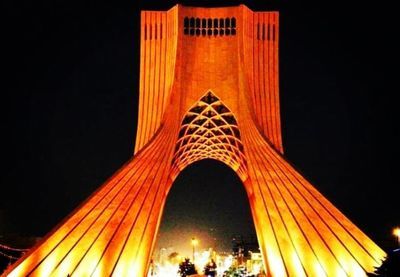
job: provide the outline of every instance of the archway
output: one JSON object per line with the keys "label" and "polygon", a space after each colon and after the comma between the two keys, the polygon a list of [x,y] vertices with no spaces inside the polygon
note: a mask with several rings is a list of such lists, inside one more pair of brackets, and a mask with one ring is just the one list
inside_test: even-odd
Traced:
{"label": "archway", "polygon": [[[180,171],[190,164],[206,158],[214,158],[231,167],[239,176],[247,193],[266,271],[272,276],[299,275],[362,275],[371,265],[379,262],[376,257],[381,251],[310,184],[269,144],[254,125],[242,124],[216,95],[209,91],[185,111],[180,124],[168,119],[146,146],[61,225],[46,238],[44,242],[30,252],[9,276],[29,275],[36,276],[71,274],[78,276],[87,275],[143,276],[147,273],[167,194]],[[169,117],[177,116],[170,112]]]}
{"label": "archway", "polygon": [[[174,183],[167,197],[166,204],[163,214],[155,248],[152,257],[153,263],[151,270],[159,276],[166,276],[170,272],[176,275],[177,264],[182,258],[187,257],[193,262],[193,257],[191,241],[193,237],[199,242],[196,248],[197,257],[195,263],[196,267],[201,270],[210,257],[214,256],[218,264],[217,271],[222,272],[233,259],[232,254],[233,238],[241,237],[246,244],[246,250],[259,253],[255,229],[246,192],[241,181],[235,172],[222,163],[215,160],[206,159],[192,164],[180,173]],[[179,259],[175,258],[174,254],[179,254]]]}

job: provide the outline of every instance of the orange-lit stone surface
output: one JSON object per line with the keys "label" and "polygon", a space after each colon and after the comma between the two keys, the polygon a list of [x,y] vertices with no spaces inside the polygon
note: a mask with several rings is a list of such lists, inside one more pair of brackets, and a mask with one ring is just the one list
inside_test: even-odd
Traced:
{"label": "orange-lit stone surface", "polygon": [[365,271],[372,271],[386,254],[324,197],[284,159],[280,124],[278,70],[279,12],[253,12],[243,5],[225,8],[196,8],[177,5],[168,11],[145,11],[141,13],[140,93],[137,137],[134,156],[113,176],[38,245],[17,262],[5,275],[12,276],[145,276],[168,193],[177,175],[189,164],[207,158],[219,160],[234,170],[242,180],[248,196],[260,246],[268,276],[365,276]]}

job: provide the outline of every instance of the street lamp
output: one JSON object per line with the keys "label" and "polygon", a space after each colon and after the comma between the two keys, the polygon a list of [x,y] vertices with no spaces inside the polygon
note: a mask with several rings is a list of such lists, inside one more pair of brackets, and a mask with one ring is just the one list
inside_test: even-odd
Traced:
{"label": "street lamp", "polygon": [[198,243],[198,240],[197,239],[193,237],[191,240],[191,242],[193,249],[193,264],[195,261],[195,247]]}
{"label": "street lamp", "polygon": [[400,247],[400,227],[397,227],[393,229],[393,235],[397,237],[398,246]]}

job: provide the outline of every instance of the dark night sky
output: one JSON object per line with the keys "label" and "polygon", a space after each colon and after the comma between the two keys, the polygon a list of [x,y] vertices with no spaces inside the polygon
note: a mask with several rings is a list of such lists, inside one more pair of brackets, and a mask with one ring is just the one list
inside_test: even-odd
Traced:
{"label": "dark night sky", "polygon": [[[0,219],[0,234],[13,233],[42,236],[85,199],[132,155],[136,128],[139,67],[139,10],[144,9],[167,9],[173,6],[174,1],[84,1],[44,0],[40,1],[8,1],[2,11],[6,22],[3,26],[3,73],[1,110],[2,126],[2,156]],[[393,247],[394,241],[390,234],[392,226],[400,224],[398,203],[400,187],[394,173],[398,171],[398,122],[395,118],[397,107],[394,96],[398,89],[394,84],[395,64],[394,38],[397,33],[393,8],[381,4],[372,6],[366,3],[351,6],[321,1],[317,4],[299,1],[243,1],[251,8],[258,10],[280,10],[280,82],[283,137],[286,156],[317,188],[363,230],[383,247]],[[233,172],[216,162],[204,161],[187,169],[179,178],[168,199],[166,216],[170,221],[163,223],[165,231],[173,225],[172,219],[182,218],[183,226],[190,227],[195,217],[199,219],[204,230],[215,228],[217,233],[251,233],[249,215],[245,193]],[[216,6],[241,3],[238,1],[183,1],[184,4]],[[189,200],[195,203],[184,215],[182,208]],[[210,216],[217,210],[221,211],[217,219]],[[236,206],[226,199],[234,199]]]}

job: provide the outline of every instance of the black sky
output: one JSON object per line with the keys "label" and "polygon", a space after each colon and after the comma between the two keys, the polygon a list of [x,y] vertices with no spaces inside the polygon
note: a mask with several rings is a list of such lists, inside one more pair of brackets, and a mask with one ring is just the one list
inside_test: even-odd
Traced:
{"label": "black sky", "polygon": [[[1,113],[2,123],[2,156],[0,219],[0,232],[42,236],[85,199],[132,155],[136,128],[139,67],[139,10],[144,9],[169,9],[175,1],[56,1],[44,0],[40,1],[10,1],[3,3],[3,60]],[[394,42],[397,34],[394,9],[384,4],[353,3],[352,6],[322,1],[315,3],[296,1],[243,1],[254,10],[280,10],[280,82],[283,137],[286,156],[315,186],[356,224],[384,248],[392,247],[395,243],[390,234],[392,226],[400,224],[398,203],[399,195],[397,174],[399,153],[398,138],[397,104],[395,96],[399,91],[395,82],[398,71]],[[227,189],[228,183],[234,183],[236,177],[226,168],[215,163],[203,162],[184,172],[171,198],[182,202],[187,192],[184,184],[190,184],[196,192],[201,192],[201,184],[223,183],[215,188],[215,194],[238,199],[238,205],[226,205],[224,222],[228,222],[231,214],[240,214],[246,202],[243,188]],[[210,6],[239,4],[239,1],[182,1],[183,4]],[[205,206],[191,211],[197,217],[202,217],[210,204],[203,200]],[[247,222],[248,215],[237,216],[237,224]],[[174,218],[178,215],[169,214],[166,218]]]}

